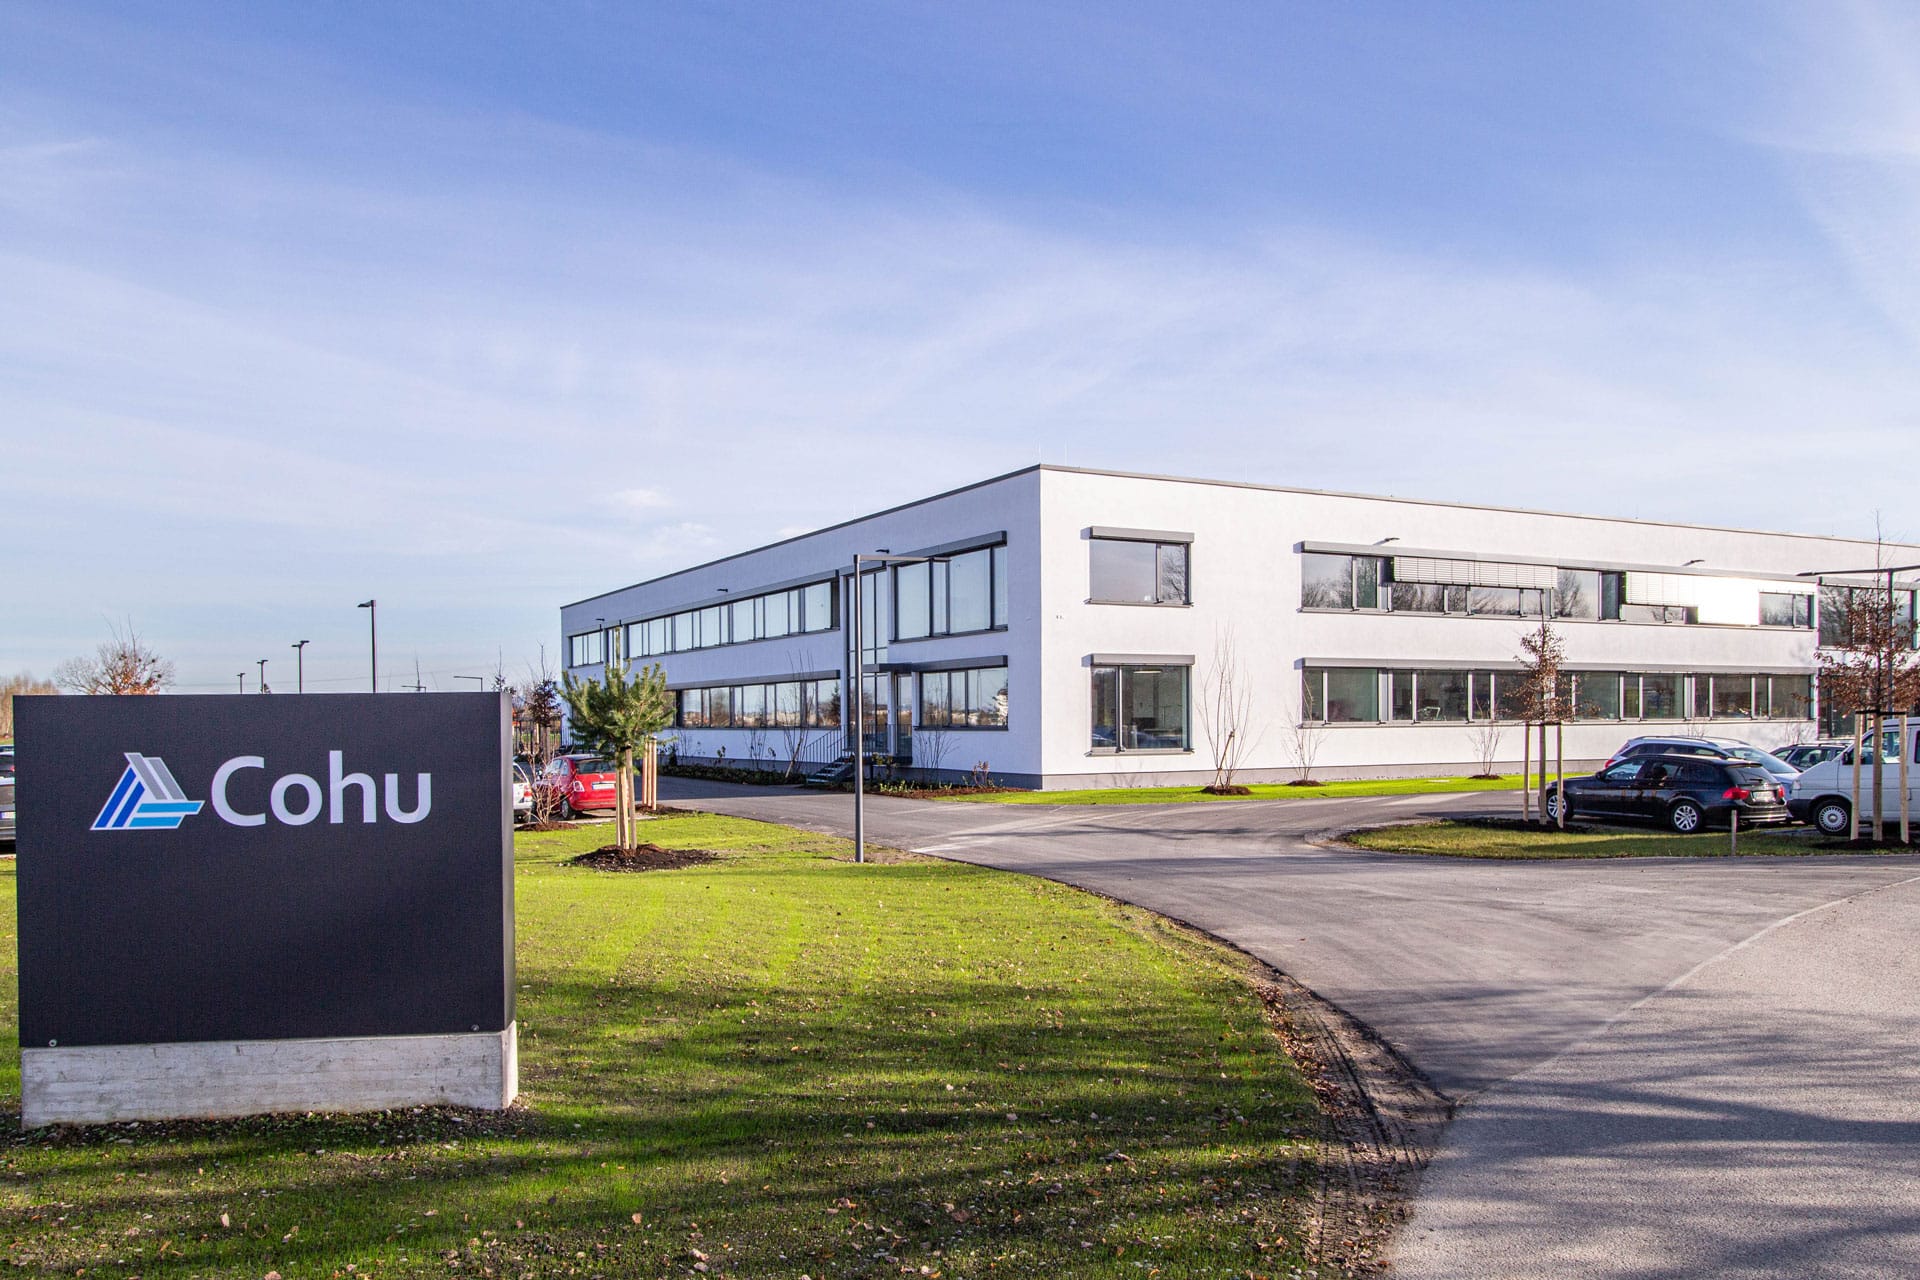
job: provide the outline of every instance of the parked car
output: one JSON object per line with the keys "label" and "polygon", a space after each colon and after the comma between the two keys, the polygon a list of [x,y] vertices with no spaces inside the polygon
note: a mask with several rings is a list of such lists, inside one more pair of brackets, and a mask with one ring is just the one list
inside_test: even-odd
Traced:
{"label": "parked car", "polygon": [[[1853,744],[1845,742],[1838,753],[1811,766],[1799,776],[1789,796],[1788,805],[1794,816],[1828,835],[1846,835],[1852,830]],[[1880,769],[1881,800],[1880,815],[1884,821],[1897,822],[1901,808],[1900,774],[1901,742],[1898,728],[1884,731],[1878,752],[1869,744],[1863,745],[1860,786],[1863,809],[1870,818],[1872,812],[1874,769]],[[1920,761],[1908,754],[1908,802],[1909,816],[1920,821]],[[1920,743],[1920,729],[1915,729],[1915,741],[1904,744],[1910,751]]]}
{"label": "parked car", "polygon": [[0,844],[12,848],[16,839],[16,816],[15,755],[13,743],[0,743]]}
{"label": "parked car", "polygon": [[[1784,790],[1769,772],[1745,761],[1694,754],[1647,754],[1621,759],[1593,775],[1565,780],[1568,817],[1587,817],[1610,821],[1645,819],[1663,822],[1676,832],[1690,834],[1711,825],[1729,826],[1733,814],[1739,813],[1741,826],[1781,824],[1791,820]],[[1549,818],[1558,820],[1559,796],[1551,785],[1543,790],[1542,808]]]}
{"label": "parked car", "polygon": [[530,819],[533,807],[533,783],[530,773],[524,765],[517,761],[512,764],[512,809],[514,821],[520,823]]}
{"label": "parked car", "polygon": [[1786,763],[1803,772],[1813,765],[1845,752],[1851,744],[1844,740],[1833,739],[1791,745],[1773,753]]}
{"label": "parked car", "polygon": [[582,811],[614,809],[618,765],[602,757],[585,753],[558,755],[550,762],[536,784],[557,796],[559,817],[570,820]]}
{"label": "parked car", "polygon": [[1772,754],[1739,740],[1693,736],[1644,736],[1631,739],[1609,760],[1608,765],[1633,756],[1653,754],[1676,754],[1742,761],[1760,767],[1772,775],[1783,789],[1789,787],[1799,770]]}

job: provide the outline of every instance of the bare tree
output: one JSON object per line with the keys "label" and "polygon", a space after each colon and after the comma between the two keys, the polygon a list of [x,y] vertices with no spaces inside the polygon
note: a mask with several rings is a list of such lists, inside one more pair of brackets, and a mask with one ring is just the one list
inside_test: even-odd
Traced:
{"label": "bare tree", "polygon": [[922,767],[932,770],[936,781],[952,745],[952,735],[949,725],[942,723],[923,723],[916,729],[915,736],[916,759],[930,762]]}
{"label": "bare tree", "polygon": [[1476,723],[1468,735],[1476,757],[1480,762],[1481,770],[1477,777],[1484,779],[1491,779],[1499,777],[1495,770],[1504,731],[1497,723],[1488,721]]}
{"label": "bare tree", "polygon": [[16,695],[43,695],[58,694],[59,687],[51,681],[35,679],[30,673],[23,672],[0,682],[0,740],[10,740],[14,737],[13,703]]}
{"label": "bare tree", "polygon": [[59,665],[53,673],[54,682],[67,691],[85,694],[140,695],[156,694],[174,682],[174,664],[145,647],[129,620],[124,631],[110,625],[111,641],[100,643],[93,658],[74,658]]}
{"label": "bare tree", "polygon": [[1325,728],[1325,710],[1318,705],[1318,700],[1303,681],[1303,690],[1298,706],[1298,714],[1292,717],[1285,746],[1286,754],[1299,775],[1293,785],[1310,785],[1313,781],[1312,772],[1324,740]]}
{"label": "bare tree", "polygon": [[542,645],[537,667],[529,663],[527,678],[515,691],[517,737],[524,752],[537,767],[542,767],[555,755],[562,719],[562,690],[550,667]]}
{"label": "bare tree", "polygon": [[1248,754],[1257,745],[1263,730],[1254,722],[1252,694],[1238,650],[1235,633],[1231,627],[1216,628],[1211,666],[1203,677],[1199,710],[1202,730],[1214,762],[1214,779],[1208,790],[1222,793],[1235,788],[1234,777]]}

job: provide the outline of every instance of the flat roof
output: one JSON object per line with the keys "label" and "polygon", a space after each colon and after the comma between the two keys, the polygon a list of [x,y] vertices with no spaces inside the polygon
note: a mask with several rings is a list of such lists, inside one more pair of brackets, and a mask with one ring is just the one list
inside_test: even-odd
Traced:
{"label": "flat roof", "polygon": [[785,538],[562,604],[563,609],[657,583],[785,545],[1038,472],[1046,472],[1241,489],[1309,496],[1366,500],[1422,506],[1509,513],[1653,527],[1849,543],[1866,547],[1900,547],[1920,551],[1920,544],[1875,541],[1860,538],[1593,514],[1435,499],[1426,499],[1292,486],[1039,463]]}

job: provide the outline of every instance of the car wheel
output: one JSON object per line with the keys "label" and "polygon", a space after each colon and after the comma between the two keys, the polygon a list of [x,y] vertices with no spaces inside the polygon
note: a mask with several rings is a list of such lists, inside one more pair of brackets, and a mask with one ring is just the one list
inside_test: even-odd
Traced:
{"label": "car wheel", "polygon": [[1561,804],[1560,796],[1554,791],[1549,791],[1544,798],[1542,806],[1544,814],[1550,821],[1558,822],[1560,816]]}
{"label": "car wheel", "polygon": [[572,821],[577,818],[578,812],[571,803],[570,799],[562,797],[559,807],[559,818],[563,821]]}
{"label": "car wheel", "polygon": [[1674,832],[1682,834],[1692,834],[1699,831],[1704,825],[1704,813],[1698,804],[1687,800],[1674,803],[1669,812],[1669,822]]}
{"label": "car wheel", "polygon": [[1830,837],[1850,834],[1852,816],[1849,802],[1838,799],[1822,800],[1814,809],[1811,816],[1813,824],[1823,833]]}

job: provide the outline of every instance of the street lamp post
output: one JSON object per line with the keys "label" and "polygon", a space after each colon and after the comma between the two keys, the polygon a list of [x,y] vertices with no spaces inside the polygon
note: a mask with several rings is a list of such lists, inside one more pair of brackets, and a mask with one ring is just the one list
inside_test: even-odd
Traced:
{"label": "street lamp post", "polygon": [[256,661],[259,668],[259,693],[265,693],[269,692],[265,676],[265,667],[269,659],[263,658]]}
{"label": "street lamp post", "polygon": [[854,827],[855,863],[864,863],[864,828],[865,646],[862,578],[865,564],[882,569],[897,565],[944,561],[947,557],[927,556],[898,556],[883,552],[877,554],[855,553],[853,568],[853,596],[850,629],[852,640],[852,715],[854,746]]}
{"label": "street lamp post", "polygon": [[377,676],[377,599],[371,599],[361,603],[356,607],[369,609],[370,637],[370,661],[371,687],[373,692],[378,693]]}
{"label": "street lamp post", "polygon": [[244,688],[245,672],[237,673],[239,683],[238,692],[244,695]]}
{"label": "street lamp post", "polygon": [[297,666],[297,693],[304,693],[304,648],[311,642],[304,639],[298,642],[294,642],[290,647],[296,648]]}

